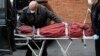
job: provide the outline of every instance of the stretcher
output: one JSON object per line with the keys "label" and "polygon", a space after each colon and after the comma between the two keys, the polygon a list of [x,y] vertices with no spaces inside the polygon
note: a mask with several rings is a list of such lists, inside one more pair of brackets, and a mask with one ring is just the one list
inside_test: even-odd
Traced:
{"label": "stretcher", "polygon": [[[37,35],[33,34],[34,35],[27,35],[19,34],[15,34],[15,36],[20,36],[22,38],[15,38],[15,40],[21,40],[19,41],[25,40],[27,42],[23,43],[16,43],[16,45],[27,45],[36,56],[41,56],[44,45],[46,40],[55,40],[60,48],[60,49],[62,52],[64,56],[70,56],[70,53],[69,55],[68,51],[70,47],[73,42],[72,40],[74,39],[78,39],[82,40],[82,41],[84,45],[85,48],[86,46],[86,40],[84,39],[92,39],[92,37],[86,37],[84,34],[83,37],[77,38],[71,37],[71,39],[68,35],[67,25],[68,24],[64,23],[66,26],[65,32],[66,36],[62,36],[58,38],[57,36],[57,38],[55,37],[56,38],[46,37],[42,35],[40,35],[39,30],[38,28],[37,31]],[[32,41],[37,47],[40,51],[38,55],[34,50],[34,48],[33,50],[29,43],[29,41]],[[69,38],[69,43],[70,44],[66,45],[66,49],[63,48],[62,45],[59,40],[68,40]],[[37,43],[36,44],[35,40],[43,40],[42,47],[40,49],[39,47]],[[83,31],[83,33],[84,33],[84,32]]]}
{"label": "stretcher", "polygon": [[[21,40],[19,41],[25,40],[25,42],[24,43],[18,42],[20,43],[16,43],[16,45],[27,45],[33,53],[33,54],[37,56],[41,56],[42,52],[43,52],[43,48],[46,41],[47,40],[55,40],[60,48],[60,49],[63,54],[63,56],[70,56],[69,52],[68,51],[70,47],[73,42],[74,39],[78,39],[82,40],[82,44],[83,42],[85,49],[86,47],[86,39],[92,39],[92,36],[85,36],[84,30],[83,33],[83,37],[78,38],[70,37],[68,35],[68,28],[67,30],[68,24],[66,23],[62,23],[65,24],[65,36],[62,36],[58,38],[57,36],[57,38],[55,37],[56,38],[46,37],[42,35],[41,36],[38,28],[37,30],[37,34],[35,35],[34,33],[31,35],[15,34],[13,35],[18,36],[19,36],[19,38],[15,38],[15,40]],[[36,45],[39,50],[39,54],[36,53],[34,49],[33,50],[29,43],[29,41],[31,41]],[[66,49],[63,48],[62,45],[59,40],[69,40],[69,44],[66,45]],[[40,49],[39,47],[37,43],[36,44],[35,40],[43,40],[42,46]],[[85,17],[84,24],[86,22],[86,18]],[[87,9],[87,13],[86,16],[87,18],[88,11]]]}
{"label": "stretcher", "polygon": [[[46,38],[42,36],[38,35],[34,35],[34,39],[32,36],[27,36],[23,35],[15,34],[17,36],[21,36],[21,38],[15,38],[15,40],[26,40],[26,43],[15,43],[18,45],[27,45],[36,56],[40,56],[41,56],[44,45],[46,40],[55,40],[60,48],[64,56],[70,56],[70,54],[68,52],[69,47],[70,47],[73,42],[72,39],[80,39],[78,38],[71,38],[71,39],[67,37],[69,36],[63,36],[59,38],[47,38],[46,36]],[[30,39],[36,46],[37,46],[39,50],[40,50],[39,55],[37,55],[35,51],[34,52],[34,48],[33,50],[32,48],[29,44]],[[63,47],[62,46],[62,45],[59,40],[68,40],[69,39],[70,40],[69,45],[68,43],[67,47],[65,51]],[[90,37],[83,36],[83,38],[80,38],[82,41],[84,45],[85,48],[86,46],[86,40],[84,39],[93,39]],[[40,49],[39,47],[34,40],[44,40],[42,44],[42,47]]]}

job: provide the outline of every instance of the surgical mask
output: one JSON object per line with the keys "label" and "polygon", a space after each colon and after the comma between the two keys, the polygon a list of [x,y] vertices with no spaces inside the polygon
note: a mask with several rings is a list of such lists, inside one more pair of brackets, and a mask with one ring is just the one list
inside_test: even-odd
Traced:
{"label": "surgical mask", "polygon": [[88,0],[88,4],[91,5],[93,4],[93,0]]}
{"label": "surgical mask", "polygon": [[35,13],[36,12],[31,10],[31,13]]}

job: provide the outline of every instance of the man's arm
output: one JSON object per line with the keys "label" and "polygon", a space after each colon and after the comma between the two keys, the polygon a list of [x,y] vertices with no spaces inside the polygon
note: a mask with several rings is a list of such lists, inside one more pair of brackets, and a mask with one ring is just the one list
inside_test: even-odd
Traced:
{"label": "man's arm", "polygon": [[21,25],[25,23],[25,13],[21,13],[21,15],[20,15],[18,23]]}
{"label": "man's arm", "polygon": [[50,12],[47,8],[46,10],[46,13],[48,17],[52,20],[53,20],[57,23],[61,23],[63,21],[51,11]]}

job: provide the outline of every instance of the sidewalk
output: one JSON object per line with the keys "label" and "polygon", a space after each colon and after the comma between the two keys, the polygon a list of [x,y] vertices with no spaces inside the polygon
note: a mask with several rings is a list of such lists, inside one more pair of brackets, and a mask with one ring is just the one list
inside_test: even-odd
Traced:
{"label": "sidewalk", "polygon": [[[95,56],[95,52],[94,41],[92,40],[86,40],[87,44],[87,48],[84,48],[83,43],[79,40],[73,40],[73,42],[71,46],[70,47],[69,52],[70,56]],[[55,41],[54,43],[49,46],[48,49],[48,56],[63,56],[63,55],[58,46]],[[17,51],[12,54],[14,55],[5,55],[8,56],[25,56],[26,50],[17,50]],[[70,43],[69,42],[65,40],[61,41],[63,47],[65,48],[66,44]],[[34,56],[34,55],[33,54],[33,56]]]}

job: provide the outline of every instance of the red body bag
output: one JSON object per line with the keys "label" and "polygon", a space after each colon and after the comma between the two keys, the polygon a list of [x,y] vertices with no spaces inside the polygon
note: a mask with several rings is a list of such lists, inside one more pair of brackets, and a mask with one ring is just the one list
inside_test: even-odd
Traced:
{"label": "red body bag", "polygon": [[61,23],[54,23],[56,24],[49,25],[45,27],[40,28],[40,34],[47,37],[56,37],[65,36],[65,25]]}
{"label": "red body bag", "polygon": [[91,27],[91,24],[85,24],[84,27],[84,32],[86,36],[90,36],[94,35],[93,31]]}
{"label": "red body bag", "polygon": [[33,28],[31,26],[25,25],[21,25],[23,26],[17,27],[18,32],[22,34],[32,34]]}
{"label": "red body bag", "polygon": [[68,27],[68,36],[76,38],[82,37],[83,35],[83,26],[85,26],[81,23],[70,23]]}

